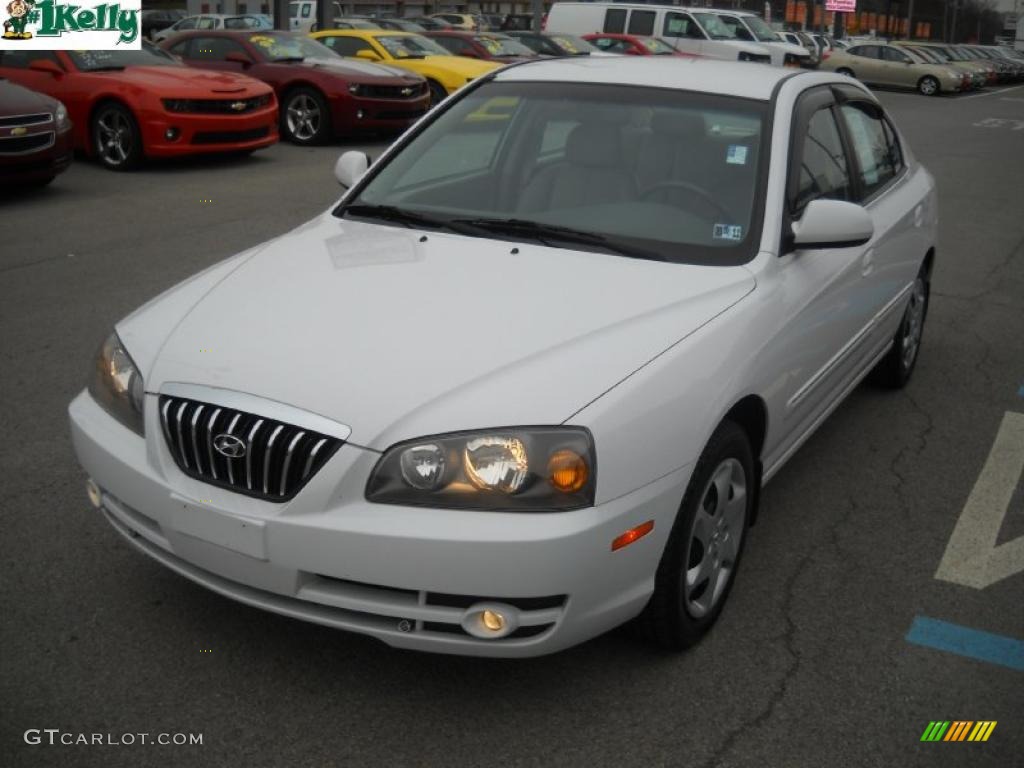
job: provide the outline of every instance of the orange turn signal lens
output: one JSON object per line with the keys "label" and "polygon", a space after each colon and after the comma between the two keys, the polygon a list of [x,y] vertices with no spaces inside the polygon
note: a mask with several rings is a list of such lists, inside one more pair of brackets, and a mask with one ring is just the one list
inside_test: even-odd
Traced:
{"label": "orange turn signal lens", "polygon": [[576,492],[583,488],[589,478],[589,472],[586,462],[583,457],[571,450],[564,449],[557,451],[551,455],[547,465],[549,483],[556,489],[566,493]]}
{"label": "orange turn signal lens", "polygon": [[612,551],[618,550],[631,544],[649,533],[653,530],[654,524],[653,520],[650,520],[625,532],[613,540],[611,547]]}

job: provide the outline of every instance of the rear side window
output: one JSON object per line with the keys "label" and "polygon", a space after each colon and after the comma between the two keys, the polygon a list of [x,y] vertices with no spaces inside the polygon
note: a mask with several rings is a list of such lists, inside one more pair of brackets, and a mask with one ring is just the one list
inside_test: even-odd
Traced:
{"label": "rear side window", "polygon": [[629,19],[628,32],[635,35],[650,36],[654,34],[654,30],[656,13],[652,11],[640,11],[634,10]]}
{"label": "rear side window", "polygon": [[862,186],[862,199],[868,198],[883,187],[897,175],[902,167],[902,158],[891,127],[887,125],[880,111],[872,105],[861,102],[842,104],[841,111],[845,121],[859,168],[860,179]]}
{"label": "rear side window", "polygon": [[830,108],[823,108],[815,112],[809,120],[807,132],[804,138],[799,168],[797,191],[791,207],[796,215],[812,200],[823,199],[849,200],[851,195],[848,163],[833,112]]}
{"label": "rear side window", "polygon": [[623,33],[625,30],[626,17],[627,11],[624,9],[610,9],[606,11],[603,31],[613,33]]}

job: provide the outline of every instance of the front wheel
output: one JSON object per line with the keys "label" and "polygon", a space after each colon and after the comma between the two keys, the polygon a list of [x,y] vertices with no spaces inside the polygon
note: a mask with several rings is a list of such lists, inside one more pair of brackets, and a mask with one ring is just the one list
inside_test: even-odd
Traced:
{"label": "front wheel", "polygon": [[850,77],[854,77],[854,73],[851,69],[843,67],[836,70],[836,73],[842,75]]}
{"label": "front wheel", "polygon": [[142,138],[136,121],[130,110],[120,104],[111,102],[101,105],[94,114],[92,122],[92,134],[94,150],[102,163],[109,169],[120,171],[131,170],[141,163],[143,156]]}
{"label": "front wheel", "polygon": [[725,421],[716,430],[697,463],[656,573],[654,592],[640,619],[641,625],[651,640],[665,648],[679,650],[692,646],[711,628],[721,611],[733,584],[756,494],[753,452],[746,434],[735,422]]}
{"label": "front wheel", "polygon": [[321,93],[311,88],[299,88],[288,93],[282,101],[281,110],[281,129],[286,138],[294,143],[302,145],[313,145],[323,143],[330,132],[330,118],[326,101]]}
{"label": "front wheel", "polygon": [[446,98],[448,94],[446,88],[438,82],[432,79],[428,81],[430,96],[430,106],[433,107],[435,106]]}
{"label": "front wheel", "polygon": [[894,389],[903,388],[910,379],[916,364],[921,343],[930,295],[930,287],[927,272],[922,268],[911,289],[911,295],[899,327],[890,350],[871,373],[871,382],[879,386]]}
{"label": "front wheel", "polygon": [[918,83],[918,91],[923,95],[929,96],[938,95],[941,90],[940,84],[936,78],[929,76],[924,76]]}

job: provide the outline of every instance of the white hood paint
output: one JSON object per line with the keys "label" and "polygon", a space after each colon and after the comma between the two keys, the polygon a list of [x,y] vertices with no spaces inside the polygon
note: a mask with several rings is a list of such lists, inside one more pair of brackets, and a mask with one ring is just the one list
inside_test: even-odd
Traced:
{"label": "white hood paint", "polygon": [[117,327],[123,341],[145,376],[147,392],[158,392],[165,382],[186,382],[224,388],[278,400],[351,426],[351,442],[381,450],[399,440],[440,432],[494,426],[559,423],[750,292],[755,281],[745,268],[697,267],[340,220],[327,214],[249,254],[226,261],[136,312]]}

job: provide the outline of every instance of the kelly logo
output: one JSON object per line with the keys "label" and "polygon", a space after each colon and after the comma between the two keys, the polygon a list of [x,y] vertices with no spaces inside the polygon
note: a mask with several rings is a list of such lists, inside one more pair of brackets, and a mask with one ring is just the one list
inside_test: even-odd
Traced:
{"label": "kelly logo", "polygon": [[981,742],[988,741],[998,721],[930,721],[920,739],[923,743],[924,741],[935,742],[940,741],[953,742]]}
{"label": "kelly logo", "polygon": [[78,3],[68,3],[57,0],[0,0],[6,13],[0,13],[3,24],[3,34],[0,38],[0,50],[88,50],[139,49],[141,45],[139,21],[141,0],[124,0],[114,3],[88,0]]}

